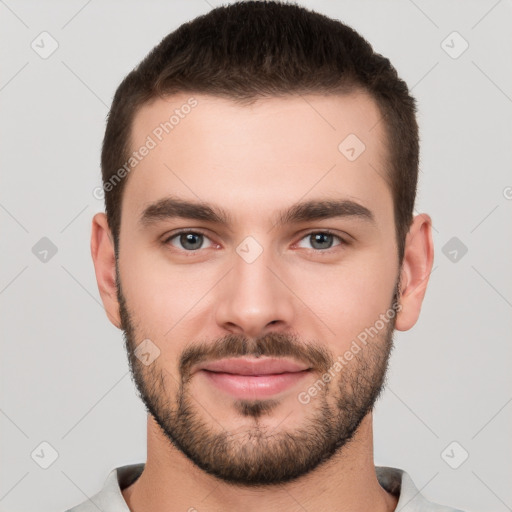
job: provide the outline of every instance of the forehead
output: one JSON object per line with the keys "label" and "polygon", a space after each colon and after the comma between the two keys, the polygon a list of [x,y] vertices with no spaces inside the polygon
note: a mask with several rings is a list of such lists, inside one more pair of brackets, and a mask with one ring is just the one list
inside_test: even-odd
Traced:
{"label": "forehead", "polygon": [[149,203],[169,195],[220,205],[226,210],[233,210],[236,215],[256,211],[262,214],[286,207],[302,199],[325,198],[350,198],[370,207],[377,217],[388,215],[392,210],[391,192],[384,178],[387,152],[380,112],[374,100],[362,92],[344,95],[314,95],[275,97],[258,100],[250,105],[241,105],[227,99],[201,94],[179,94],[154,100],[141,108],[134,118],[131,136],[131,149],[139,154],[124,190],[123,215],[137,215]]}

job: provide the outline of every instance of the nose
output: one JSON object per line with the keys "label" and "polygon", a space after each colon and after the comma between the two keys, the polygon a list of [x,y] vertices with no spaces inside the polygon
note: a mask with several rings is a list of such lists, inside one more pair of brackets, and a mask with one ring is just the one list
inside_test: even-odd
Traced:
{"label": "nose", "polygon": [[293,293],[286,285],[286,277],[280,267],[267,251],[263,251],[254,261],[249,262],[235,252],[233,256],[233,266],[231,270],[219,284],[217,297],[216,320],[220,328],[235,334],[243,334],[254,339],[264,335],[271,331],[290,331],[293,323],[294,315]]}

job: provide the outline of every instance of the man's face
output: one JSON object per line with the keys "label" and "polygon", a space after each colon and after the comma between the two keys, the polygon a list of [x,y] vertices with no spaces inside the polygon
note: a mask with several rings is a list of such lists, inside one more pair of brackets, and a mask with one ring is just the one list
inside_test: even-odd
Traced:
{"label": "man's face", "polygon": [[[228,100],[195,94],[196,107],[183,110],[168,134],[160,127],[193,96],[182,94],[148,103],[135,117],[131,148],[151,147],[130,175],[124,190],[118,264],[118,299],[132,373],[144,403],[170,441],[202,469],[224,480],[248,485],[281,483],[307,473],[329,458],[349,440],[372,407],[382,387],[392,342],[399,273],[391,192],[383,178],[386,149],[381,118],[374,102],[364,94],[275,98],[240,107]],[[176,217],[176,206],[161,200],[172,199],[208,205],[228,218],[221,222],[189,208]],[[313,204],[285,216],[281,214],[300,203],[349,201],[356,203],[333,216]],[[143,355],[135,356],[135,348],[145,339]]]}

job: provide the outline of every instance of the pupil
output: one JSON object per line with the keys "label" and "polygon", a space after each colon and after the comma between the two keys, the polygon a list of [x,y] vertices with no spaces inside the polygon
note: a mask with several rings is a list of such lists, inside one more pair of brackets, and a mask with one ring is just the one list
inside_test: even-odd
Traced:
{"label": "pupil", "polygon": [[[332,235],[324,233],[319,233],[312,235],[314,238],[313,247],[318,248],[330,248],[332,240],[331,239]],[[327,243],[327,247],[323,246],[321,247],[315,247],[315,243],[316,245],[317,243],[321,245]]]}
{"label": "pupil", "polygon": [[181,242],[183,247],[191,249],[196,249],[201,246],[200,240],[201,235],[199,234],[190,233],[182,235],[181,236]]}

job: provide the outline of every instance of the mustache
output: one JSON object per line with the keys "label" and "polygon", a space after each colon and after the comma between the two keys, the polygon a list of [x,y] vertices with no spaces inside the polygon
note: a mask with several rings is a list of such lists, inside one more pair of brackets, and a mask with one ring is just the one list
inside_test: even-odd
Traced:
{"label": "mustache", "polygon": [[303,342],[295,335],[275,332],[255,339],[243,335],[229,334],[213,342],[204,342],[187,347],[180,356],[179,368],[182,378],[187,381],[190,376],[192,368],[198,364],[207,361],[209,362],[230,357],[253,356],[257,358],[262,356],[277,357],[289,357],[308,365],[314,370],[325,374],[334,363],[334,359],[328,350],[316,343]]}

